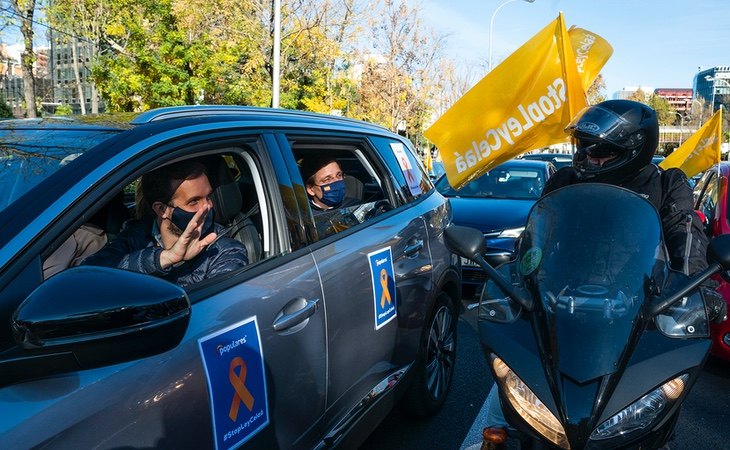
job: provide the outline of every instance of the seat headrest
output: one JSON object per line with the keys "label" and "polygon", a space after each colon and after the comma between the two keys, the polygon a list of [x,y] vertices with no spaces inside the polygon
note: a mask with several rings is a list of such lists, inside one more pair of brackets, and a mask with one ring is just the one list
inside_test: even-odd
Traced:
{"label": "seat headrest", "polygon": [[222,156],[215,156],[206,158],[203,162],[205,164],[209,180],[213,188],[212,200],[214,205],[217,222],[224,224],[234,219],[241,211],[243,202],[240,190],[234,179],[234,175]]}

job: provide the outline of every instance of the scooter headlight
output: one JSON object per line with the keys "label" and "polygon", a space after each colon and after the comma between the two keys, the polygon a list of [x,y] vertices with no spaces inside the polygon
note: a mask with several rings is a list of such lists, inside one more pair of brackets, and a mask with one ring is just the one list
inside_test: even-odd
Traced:
{"label": "scooter headlight", "polygon": [[680,397],[690,376],[685,374],[669,381],[653,391],[647,394],[626,408],[602,423],[592,433],[589,439],[600,440],[612,438],[630,433],[648,426],[670,405]]}
{"label": "scooter headlight", "polygon": [[561,423],[529,388],[500,358],[493,356],[492,365],[498,380],[506,397],[517,413],[533,428],[544,437],[556,445],[564,449],[570,448],[566,435]]}

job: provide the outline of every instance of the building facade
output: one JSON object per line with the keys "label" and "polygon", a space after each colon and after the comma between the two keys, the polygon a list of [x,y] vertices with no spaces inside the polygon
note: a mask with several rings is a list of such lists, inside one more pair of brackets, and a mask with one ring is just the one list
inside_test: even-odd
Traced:
{"label": "building facade", "polygon": [[84,104],[84,112],[92,113],[94,102],[98,102],[99,113],[104,111],[104,105],[93,88],[91,80],[91,68],[93,60],[94,50],[93,43],[77,40],[69,40],[66,35],[51,35],[51,76],[53,88],[53,100],[56,106],[65,105],[70,106],[74,114],[80,114]]}
{"label": "building facade", "polygon": [[693,92],[692,88],[658,88],[654,90],[654,95],[662,98],[676,111],[684,116],[690,114],[692,105]]}
{"label": "building facade", "polygon": [[695,75],[693,86],[694,92],[693,107],[705,107],[711,114],[719,108],[721,104],[726,104],[730,103],[730,66],[717,66],[705,70],[701,70]]}

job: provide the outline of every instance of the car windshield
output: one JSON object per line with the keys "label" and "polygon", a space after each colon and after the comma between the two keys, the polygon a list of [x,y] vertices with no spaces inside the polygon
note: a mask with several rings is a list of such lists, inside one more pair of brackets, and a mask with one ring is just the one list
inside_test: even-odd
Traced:
{"label": "car windshield", "polygon": [[104,129],[81,129],[75,130],[67,128],[31,129],[21,127],[0,129],[0,212],[13,202],[60,168],[67,164],[86,151],[118,132],[118,130]]}
{"label": "car windshield", "polygon": [[450,185],[446,177],[442,177],[436,184],[437,191],[448,197],[487,198],[516,199],[535,199],[539,198],[545,183],[545,177],[544,172],[535,168],[498,166],[457,190]]}

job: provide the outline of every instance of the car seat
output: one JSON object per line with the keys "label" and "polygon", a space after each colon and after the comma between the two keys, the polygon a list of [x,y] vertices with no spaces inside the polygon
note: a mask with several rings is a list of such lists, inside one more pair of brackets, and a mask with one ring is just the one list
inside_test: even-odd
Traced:
{"label": "car seat", "polygon": [[345,196],[351,198],[355,199],[360,202],[363,200],[363,194],[364,186],[362,182],[357,178],[353,176],[344,176],[345,186]]}
{"label": "car seat", "polygon": [[259,211],[257,203],[247,212],[242,212],[243,200],[242,195],[232,173],[225,160],[219,156],[207,157],[203,162],[206,167],[213,189],[212,199],[216,216],[215,221],[226,227],[225,234],[243,243],[247,250],[249,263],[255,263],[261,258],[262,252],[261,238],[257,229],[250,217]]}

